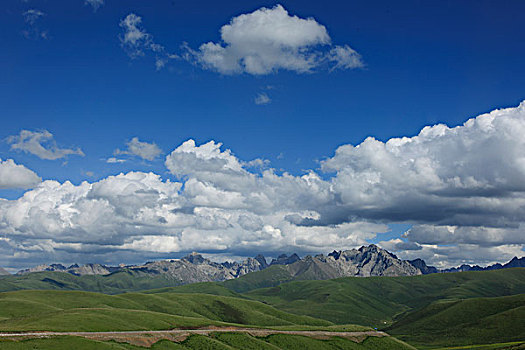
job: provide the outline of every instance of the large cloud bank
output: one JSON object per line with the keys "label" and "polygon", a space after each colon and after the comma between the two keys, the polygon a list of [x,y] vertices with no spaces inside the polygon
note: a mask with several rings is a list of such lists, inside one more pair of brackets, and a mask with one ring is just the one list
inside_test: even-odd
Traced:
{"label": "large cloud bank", "polygon": [[386,223],[397,222],[410,223],[414,226],[401,237],[380,244],[407,258],[421,257],[440,266],[468,262],[484,263],[507,260],[522,253],[525,242],[523,227],[525,213],[525,102],[518,107],[498,110],[476,117],[455,128],[439,125],[423,128],[417,136],[391,139],[384,143],[369,137],[358,146],[344,145],[336,150],[335,155],[323,161],[320,170],[324,175],[312,170],[299,177],[271,169],[256,171],[219,143],[212,141],[198,146],[192,139],[184,142],[166,157],[165,164],[173,180],[165,180],[153,173],[131,172],[76,186],[68,182],[45,181],[19,199],[0,201],[0,256],[12,255],[9,265],[26,265],[31,260],[79,260],[83,255],[87,259],[111,262],[181,254],[192,250],[235,255],[288,251],[303,253],[355,247],[388,230]]}

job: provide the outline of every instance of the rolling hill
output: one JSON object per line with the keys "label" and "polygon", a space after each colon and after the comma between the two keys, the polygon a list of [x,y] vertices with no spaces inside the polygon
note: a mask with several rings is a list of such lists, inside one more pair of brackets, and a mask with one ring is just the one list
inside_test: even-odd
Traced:
{"label": "rolling hill", "polygon": [[525,340],[525,294],[500,297],[463,299],[446,301],[440,300],[425,307],[409,313],[401,317],[385,330],[419,347],[464,345],[521,341]]}
{"label": "rolling hill", "polygon": [[[88,331],[88,335],[78,336],[54,336],[43,339],[34,339],[33,335],[17,339],[6,337],[0,338],[0,348],[5,349],[143,349],[140,342],[153,343],[152,349],[357,349],[411,349],[411,347],[391,337],[365,336],[361,338],[345,338],[330,336],[331,331],[369,331],[370,328],[352,325],[336,326],[329,321],[287,313],[260,302],[241,298],[204,294],[163,292],[158,290],[154,293],[126,293],[118,295],[72,291],[21,291],[0,293],[0,332],[51,331],[65,332],[74,331]],[[214,327],[233,327],[226,331],[212,330],[205,335],[195,334],[176,340],[148,340],[148,335],[135,337],[97,338],[97,334],[90,332],[145,330],[193,329]],[[257,336],[248,333],[236,332],[234,328],[241,326],[260,328],[265,332],[274,329],[279,332],[302,330],[309,331],[322,331],[327,335],[319,339],[315,337],[282,333]]]}

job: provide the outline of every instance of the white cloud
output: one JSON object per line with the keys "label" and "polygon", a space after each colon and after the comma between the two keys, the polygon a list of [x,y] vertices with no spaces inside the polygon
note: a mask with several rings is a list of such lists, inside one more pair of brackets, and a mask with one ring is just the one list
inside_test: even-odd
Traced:
{"label": "white cloud", "polygon": [[[252,186],[235,190],[236,178],[230,188],[192,178],[183,183],[164,181],[157,174],[134,172],[110,177],[93,183],[84,182],[77,186],[67,182],[45,181],[16,200],[0,201],[0,227],[9,240],[3,243],[5,248],[17,251],[19,255],[8,258],[10,266],[59,258],[63,261],[74,261],[79,252],[115,263],[126,256],[118,253],[124,251],[140,261],[152,256],[196,250],[212,252],[232,252],[246,255],[255,252],[266,252],[277,249],[292,249],[299,252],[316,252],[320,249],[328,250],[334,247],[351,247],[366,243],[365,239],[387,230],[385,225],[362,222],[357,222],[318,228],[295,225],[286,218],[292,214],[300,218],[316,216],[315,212],[284,208],[299,198],[290,199],[291,195],[303,196],[316,188],[311,182],[319,180],[307,178],[282,177],[267,173],[264,179],[257,180],[247,172],[242,175],[256,181]],[[280,197],[273,204],[270,198],[262,198],[271,186],[282,181],[273,195]],[[263,202],[267,208],[255,210]]]}
{"label": "white cloud", "polygon": [[332,49],[330,51],[327,57],[330,61],[334,63],[333,69],[346,69],[361,68],[365,66],[362,60],[361,55],[347,45],[343,46],[336,46]]}
{"label": "white cloud", "polygon": [[142,18],[134,13],[131,13],[121,20],[120,25],[124,32],[119,37],[122,47],[132,59],[144,56],[147,54],[151,54],[155,56],[155,63],[157,70],[163,69],[169,60],[178,58],[177,55],[168,53],[163,46],[155,42],[152,35],[147,32],[142,26]]}
{"label": "white cloud", "polygon": [[305,19],[290,15],[280,4],[272,8],[261,8],[251,13],[239,15],[221,28],[221,43],[210,42],[202,44],[197,51],[187,47],[187,59],[197,62],[205,68],[214,70],[222,74],[236,74],[245,73],[257,75],[267,74],[280,70],[288,70],[300,73],[309,72],[327,63],[334,63],[336,68],[345,69],[362,67],[361,56],[347,45],[332,48],[331,39],[325,27],[312,18]]}
{"label": "white cloud", "polygon": [[215,140],[199,145],[193,140],[186,141],[166,156],[165,165],[178,181],[172,182],[152,173],[131,172],[76,186],[68,182],[45,181],[16,200],[0,200],[0,228],[7,238],[0,245],[0,249],[15,250],[20,263],[52,256],[70,260],[79,252],[113,261],[128,256],[137,259],[197,250],[213,253],[237,255],[282,251],[313,253],[358,246],[388,230],[384,223],[403,222],[415,225],[401,238],[380,243],[405,258],[421,257],[440,267],[460,263],[488,263],[507,260],[520,253],[525,246],[523,231],[525,220],[525,102],[518,107],[497,110],[469,120],[462,125],[452,128],[442,125],[425,127],[417,136],[391,139],[385,142],[369,138],[357,146],[345,145],[338,148],[334,156],[322,161],[323,178],[313,170],[298,177],[287,173],[278,174],[272,169],[250,169],[263,161],[244,162]]}
{"label": "white cloud", "polygon": [[[124,150],[117,149],[114,153],[116,155],[130,155],[137,156],[143,159],[147,160],[152,161],[162,154],[162,150],[154,143],[150,143],[141,141],[136,137],[133,137],[130,141],[126,143],[128,149]],[[110,158],[107,163],[123,162],[122,159]]]}
{"label": "white cloud", "polygon": [[19,134],[7,137],[7,141],[11,146],[11,150],[18,150],[35,155],[41,159],[54,160],[67,157],[69,155],[77,155],[84,156],[84,154],[80,148],[75,149],[59,148],[50,132],[46,130],[40,131],[21,130]]}
{"label": "white cloud", "polygon": [[257,94],[257,95],[254,100],[254,103],[257,105],[265,105],[270,103],[271,101],[270,97],[265,93],[264,92]]}
{"label": "white cloud", "polygon": [[112,164],[117,163],[123,163],[127,161],[125,159],[121,159],[113,157],[111,157],[106,160],[106,163]]}
{"label": "white cloud", "polygon": [[85,0],[85,4],[91,6],[95,12],[102,6],[104,5],[104,0]]}
{"label": "white cloud", "polygon": [[340,197],[339,219],[334,213],[326,213],[326,219],[330,221],[345,220],[350,215],[374,219],[463,226],[480,225],[497,227],[518,226],[525,216],[525,181],[525,140],[522,136],[525,132],[525,102],[518,107],[497,110],[468,120],[462,125],[451,128],[442,124],[424,127],[417,136],[390,139],[385,143],[370,137],[357,146],[345,145],[338,148],[334,156],[322,162],[322,170],[336,173],[331,184]]}
{"label": "white cloud", "polygon": [[415,225],[402,236],[409,241],[429,245],[460,244],[475,244],[481,246],[508,245],[525,245],[525,235],[524,233],[525,225],[521,224],[515,228],[490,227],[476,226],[447,226],[425,225]]}
{"label": "white cloud", "polygon": [[41,28],[40,23],[41,18],[47,14],[39,10],[35,9],[30,9],[22,13],[26,26],[22,33],[27,39],[36,39],[34,40],[43,39],[48,39],[48,31]]}
{"label": "white cloud", "polygon": [[418,249],[406,249],[405,243],[399,239],[395,239],[378,243],[378,245],[388,250],[393,251],[402,259],[412,260],[418,258],[424,259],[427,265],[434,266],[440,269],[444,269],[453,267],[457,267],[463,264],[486,266],[496,263],[500,263],[507,262],[514,257],[519,257],[524,256],[523,245],[508,245],[480,246],[476,244],[459,244],[435,245],[417,244]]}
{"label": "white cloud", "polygon": [[31,188],[39,184],[42,180],[36,173],[22,165],[16,164],[13,159],[8,159],[4,161],[0,160],[0,189],[13,189],[17,188],[24,189]]}

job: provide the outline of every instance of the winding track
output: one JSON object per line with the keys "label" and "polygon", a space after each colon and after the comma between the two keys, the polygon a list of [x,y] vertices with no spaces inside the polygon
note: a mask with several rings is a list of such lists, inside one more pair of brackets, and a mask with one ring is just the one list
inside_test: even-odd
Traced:
{"label": "winding track", "polygon": [[96,332],[25,332],[0,333],[0,337],[7,338],[18,337],[33,338],[59,336],[102,337],[121,336],[163,335],[178,336],[183,336],[189,334],[208,335],[211,333],[224,332],[247,333],[256,336],[265,336],[273,334],[278,334],[299,335],[311,337],[366,337],[370,336],[381,337],[389,336],[387,333],[379,331],[345,332],[329,331],[294,331],[267,329],[252,328],[224,327],[220,328],[198,329],[181,329],[150,331],[118,331]]}

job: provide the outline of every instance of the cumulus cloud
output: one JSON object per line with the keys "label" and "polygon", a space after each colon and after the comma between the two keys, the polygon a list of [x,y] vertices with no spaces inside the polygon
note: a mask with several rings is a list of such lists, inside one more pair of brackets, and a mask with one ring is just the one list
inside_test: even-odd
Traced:
{"label": "cumulus cloud", "polygon": [[26,24],[26,26],[22,33],[27,39],[32,39],[36,40],[41,39],[48,39],[48,31],[42,28],[40,24],[41,20],[46,14],[38,9],[30,9],[25,11],[22,15]]}
{"label": "cumulus cloud", "polygon": [[384,241],[377,244],[390,251],[395,251],[400,258],[410,260],[420,258],[424,260],[429,265],[442,269],[457,267],[463,264],[486,266],[496,263],[507,262],[516,256],[520,257],[524,255],[523,249],[524,245],[508,244],[489,246],[480,246],[476,244],[458,244],[434,245],[411,243],[418,247],[416,248],[407,249],[407,244],[400,239],[392,239],[394,240]]}
{"label": "cumulus cloud", "polygon": [[424,127],[418,135],[413,137],[393,138],[385,143],[370,137],[357,146],[343,145],[337,149],[334,156],[323,161],[322,170],[335,173],[332,183],[334,191],[339,194],[339,213],[326,213],[325,220],[334,222],[345,220],[351,215],[372,219],[465,226],[478,225],[493,227],[518,226],[524,217],[525,192],[525,141],[522,136],[525,131],[525,102],[517,107],[497,110],[468,120],[462,125],[452,128],[442,124]]}
{"label": "cumulus cloud", "polygon": [[31,188],[39,184],[42,180],[36,173],[22,165],[16,164],[13,159],[8,159],[4,161],[0,160],[0,189],[17,189],[15,188],[24,189]]}
{"label": "cumulus cloud", "polygon": [[208,69],[214,70],[222,74],[235,74],[246,73],[256,75],[268,74],[280,70],[287,70],[301,73],[310,72],[319,67],[328,64],[333,65],[334,68],[345,69],[357,68],[363,66],[360,55],[347,45],[332,47],[331,39],[325,27],[312,18],[305,19],[289,14],[283,6],[277,5],[272,8],[261,8],[251,13],[239,15],[221,28],[221,42],[208,42],[203,44],[196,50],[186,47],[187,53],[186,58]]}
{"label": "cumulus cloud", "polygon": [[265,105],[270,103],[271,101],[271,100],[267,93],[262,92],[262,93],[257,94],[257,95],[254,100],[254,103],[257,105]]}
{"label": "cumulus cloud", "polygon": [[50,160],[54,160],[67,157],[69,155],[77,155],[84,156],[84,154],[80,148],[75,149],[61,148],[58,147],[53,137],[53,134],[46,130],[40,131],[21,130],[19,135],[10,136],[6,139],[9,144],[11,144],[11,150],[17,150],[32,154],[42,159]]}
{"label": "cumulus cloud", "polygon": [[135,59],[150,54],[155,57],[155,63],[157,70],[162,69],[167,63],[171,59],[177,58],[177,55],[168,53],[164,47],[153,40],[153,36],[144,29],[142,25],[142,18],[134,13],[131,13],[119,22],[123,32],[119,37],[122,47],[126,52],[130,58]]}
{"label": "cumulus cloud", "polygon": [[93,9],[94,12],[96,12],[100,7],[104,5],[104,0],[85,0],[85,4],[88,5],[90,5]]}
{"label": "cumulus cloud", "polygon": [[194,140],[185,141],[166,156],[165,165],[176,181],[165,180],[153,173],[134,172],[108,177],[97,182],[74,185],[68,182],[44,181],[17,200],[0,200],[0,229],[6,238],[0,245],[0,252],[15,251],[19,254],[13,258],[21,264],[33,258],[78,256],[79,252],[108,261],[123,258],[123,251],[133,258],[163,256],[197,250],[213,254],[250,255],[256,252],[295,251],[302,253],[314,253],[359,246],[389,229],[384,223],[395,222],[410,223],[414,226],[401,237],[380,244],[406,258],[420,257],[440,267],[466,263],[484,263],[502,262],[522,253],[525,244],[523,230],[525,219],[525,140],[525,102],[516,107],[498,110],[470,119],[460,126],[435,125],[423,128],[417,136],[391,139],[385,142],[369,138],[358,145],[343,145],[320,165],[323,176],[312,170],[298,176],[286,173],[279,174],[272,168],[253,169],[253,165],[264,161],[243,161],[215,140],[198,145]]}
{"label": "cumulus cloud", "polygon": [[515,228],[490,227],[476,226],[448,226],[424,225],[415,225],[402,236],[410,242],[415,242],[419,244],[433,245],[456,244],[475,244],[479,246],[510,245],[525,245],[524,225],[522,224]]}
{"label": "cumulus cloud", "polygon": [[[140,141],[137,137],[133,137],[130,141],[126,143],[128,149],[124,150],[117,149],[114,153],[116,155],[130,155],[137,156],[143,159],[151,161],[157,158],[161,153],[162,155],[162,151],[155,143],[151,143]],[[108,159],[108,163],[113,163],[122,162],[125,160],[113,158]]]}
{"label": "cumulus cloud", "polygon": [[[241,189],[209,183],[192,177],[184,183],[162,180],[158,174],[134,172],[112,176],[94,183],[84,182],[77,186],[67,182],[45,181],[16,200],[0,201],[0,228],[6,236],[4,251],[9,249],[17,251],[20,255],[9,258],[11,266],[60,258],[64,261],[73,261],[82,253],[115,263],[124,256],[118,252],[129,252],[130,256],[164,256],[168,253],[186,252],[196,250],[217,253],[248,254],[286,249],[301,252],[316,252],[329,246],[348,247],[363,244],[377,232],[387,231],[386,225],[358,221],[334,226],[316,228],[295,225],[286,219],[287,215],[310,217],[317,214],[295,208],[285,208],[288,196],[301,192],[303,197],[309,190],[315,189],[308,178],[279,177],[270,173],[259,179],[240,169],[228,169],[224,163],[223,172],[237,171],[238,175],[249,177],[255,183],[245,189]],[[260,199],[266,189],[257,189],[258,186],[268,187],[283,180],[275,195],[281,198],[273,206],[269,198]],[[266,208],[257,211],[254,207],[266,200]],[[288,192],[282,191],[289,186]],[[205,172],[209,169],[198,169]]]}

